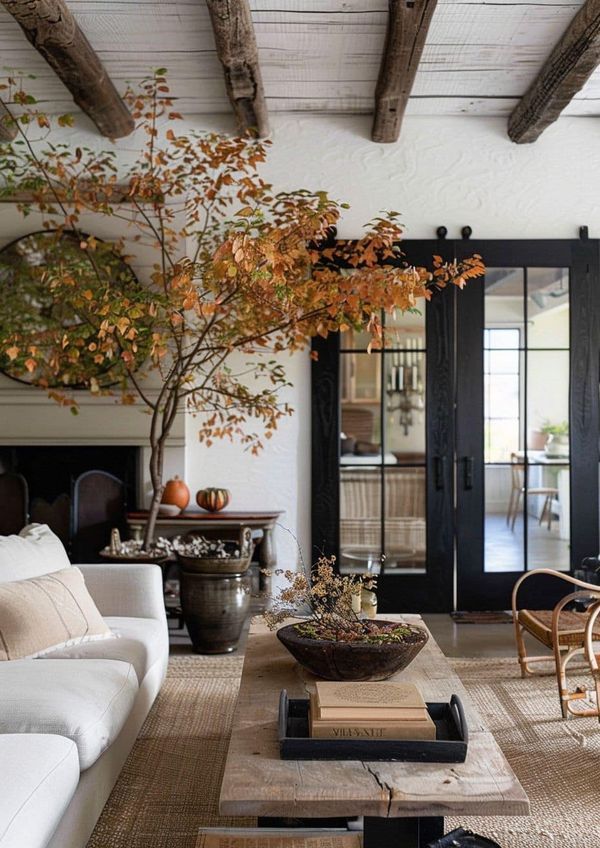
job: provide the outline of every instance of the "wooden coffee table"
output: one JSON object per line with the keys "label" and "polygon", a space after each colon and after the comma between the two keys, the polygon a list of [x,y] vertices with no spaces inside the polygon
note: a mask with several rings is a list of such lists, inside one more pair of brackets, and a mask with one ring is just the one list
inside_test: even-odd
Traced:
{"label": "wooden coffee table", "polygon": [[[489,730],[472,705],[466,691],[432,637],[407,670],[401,672],[401,680],[415,682],[427,701],[449,701],[452,694],[458,694],[463,703],[469,729],[469,747],[466,762],[453,764],[340,761],[298,761],[280,760],[277,725],[279,694],[284,687],[291,698],[304,698],[315,678],[301,669],[259,617],[251,623],[240,689],[220,795],[220,810],[223,815],[268,818],[350,818],[364,815],[364,848],[422,848],[443,834],[445,816],[529,815],[529,800]],[[402,618],[422,625],[421,617],[411,615]]]}

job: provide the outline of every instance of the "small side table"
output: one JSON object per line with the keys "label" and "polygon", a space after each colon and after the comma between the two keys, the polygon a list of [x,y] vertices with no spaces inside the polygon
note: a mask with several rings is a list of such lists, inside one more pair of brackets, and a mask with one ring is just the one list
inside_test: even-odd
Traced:
{"label": "small side table", "polygon": [[[224,528],[240,528],[245,526],[263,531],[263,538],[259,545],[258,559],[261,569],[273,570],[277,568],[277,558],[273,530],[283,511],[247,512],[224,510],[216,513],[194,510],[187,510],[173,517],[159,516],[156,522],[156,534],[167,537],[194,532]],[[138,540],[142,538],[148,517],[148,511],[140,511],[127,513],[127,522],[132,538]],[[260,571],[260,591],[268,591],[270,587],[270,579]]]}

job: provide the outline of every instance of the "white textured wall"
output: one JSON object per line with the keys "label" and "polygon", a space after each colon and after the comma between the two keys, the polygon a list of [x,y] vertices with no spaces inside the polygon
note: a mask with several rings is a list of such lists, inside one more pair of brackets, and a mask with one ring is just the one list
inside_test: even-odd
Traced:
{"label": "white textured wall", "polygon": [[476,238],[513,237],[565,238],[575,236],[579,224],[589,224],[593,234],[600,235],[600,120],[565,118],[552,125],[534,145],[516,145],[507,140],[505,119],[451,118],[406,118],[399,143],[380,146],[369,141],[370,119],[366,117],[273,117],[274,143],[266,173],[278,187],[302,186],[328,190],[335,196],[350,202],[353,208],[345,213],[340,232],[341,236],[355,236],[361,223],[382,208],[393,208],[403,213],[409,238],[433,238],[438,224],[448,225],[450,237],[459,237],[461,226],[471,224]]}
{"label": "white textured wall", "polygon": [[[398,144],[376,145],[369,140],[370,118],[362,117],[273,116],[273,121],[273,145],[265,172],[278,190],[299,187],[328,190],[334,197],[350,202],[352,208],[345,213],[338,231],[342,237],[358,236],[361,224],[384,207],[402,212],[408,238],[431,238],[440,224],[447,225],[450,237],[459,237],[461,227],[468,223],[477,238],[575,238],[580,224],[589,224],[591,236],[600,236],[600,120],[591,119],[561,119],[533,145],[517,146],[507,139],[504,119],[454,118],[407,118]],[[307,357],[298,355],[287,370],[295,386],[289,397],[298,414],[284,425],[262,456],[255,458],[229,445],[216,445],[207,450],[194,441],[193,423],[188,422],[187,475],[193,486],[220,482],[233,488],[235,506],[278,507],[287,510],[283,522],[297,533],[306,552],[310,547],[310,495],[309,374]],[[286,565],[295,559],[294,542],[281,532],[278,541]],[[214,128],[225,128],[222,117],[209,124]]]}
{"label": "white textured wall", "polygon": [[[406,118],[399,143],[379,146],[369,141],[370,117],[288,116],[277,114],[272,117],[274,143],[264,175],[279,189],[299,187],[328,190],[335,197],[352,203],[338,229],[342,237],[358,236],[361,224],[383,208],[401,210],[410,238],[434,237],[436,226],[447,225],[450,237],[458,237],[462,226],[469,224],[478,238],[568,238],[576,236],[578,225],[589,224],[592,236],[600,236],[600,120],[591,118],[567,118],[559,120],[533,145],[516,146],[507,139],[504,119],[476,118]],[[186,477],[192,489],[211,484],[225,485],[233,489],[233,507],[278,508],[285,510],[283,523],[298,534],[307,552],[309,547],[310,480],[310,414],[308,357],[299,355],[289,362],[288,374],[295,385],[288,398],[297,410],[295,418],[287,420],[258,459],[229,444],[218,444],[208,449],[197,443],[194,419],[186,421]],[[296,557],[294,542],[281,530],[278,541],[284,564],[292,564]],[[230,131],[231,123],[223,116],[193,122],[197,126]],[[127,138],[119,146],[131,156],[137,140]],[[81,141],[98,145],[98,139],[87,134]]]}

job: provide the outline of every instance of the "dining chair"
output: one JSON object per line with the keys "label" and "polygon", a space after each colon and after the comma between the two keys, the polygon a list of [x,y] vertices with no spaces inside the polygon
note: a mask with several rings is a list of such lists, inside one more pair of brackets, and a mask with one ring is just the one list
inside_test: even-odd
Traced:
{"label": "dining chair", "polygon": [[[566,719],[571,715],[579,717],[586,716],[600,717],[600,671],[593,643],[600,641],[600,625],[597,621],[600,610],[600,585],[587,583],[568,574],[551,569],[541,568],[525,573],[516,581],[512,595],[512,610],[520,669],[522,678],[536,674],[530,664],[554,662],[562,717]],[[519,609],[518,602],[519,591],[525,581],[543,575],[548,575],[577,587],[577,591],[573,591],[561,599],[552,610]],[[594,679],[596,706],[572,708],[572,703],[589,699],[584,686],[578,686],[569,691],[567,680],[567,666],[576,655],[585,655],[585,667]],[[524,636],[526,632],[549,649],[553,653],[533,656],[528,655]],[[592,601],[584,613],[565,608],[574,602],[583,600]]]}
{"label": "dining chair", "polygon": [[552,501],[558,498],[558,489],[554,487],[525,487],[525,466],[523,460],[518,454],[513,452],[511,456],[511,488],[507,513],[506,522],[514,532],[515,523],[519,512],[522,495],[531,496],[544,496],[544,501],[538,522],[540,526],[546,518],[548,530],[551,530],[553,516]]}

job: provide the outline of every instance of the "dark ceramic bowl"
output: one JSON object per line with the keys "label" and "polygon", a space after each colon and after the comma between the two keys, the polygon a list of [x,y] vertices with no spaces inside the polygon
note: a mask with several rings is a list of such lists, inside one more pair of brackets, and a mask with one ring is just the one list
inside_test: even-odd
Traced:
{"label": "dark ceramic bowl", "polygon": [[[407,667],[419,653],[428,640],[428,633],[423,629],[414,625],[406,624],[412,634],[406,642],[381,644],[350,642],[339,642],[311,639],[300,635],[293,624],[280,628],[277,632],[277,637],[300,665],[316,676],[327,680],[346,681],[361,681],[384,680]],[[382,622],[392,624],[398,622]]]}
{"label": "dark ceramic bowl", "polygon": [[244,573],[248,570],[251,560],[251,555],[240,557],[221,558],[213,557],[192,557],[176,552],[177,559],[183,570],[194,573],[215,574],[227,575]]}
{"label": "dark ceramic bowl", "polygon": [[163,565],[169,560],[169,554],[161,554],[153,556],[148,554],[141,554],[137,556],[131,555],[120,555],[108,553],[100,551],[99,556],[110,562],[129,564],[142,563],[149,563]]}

